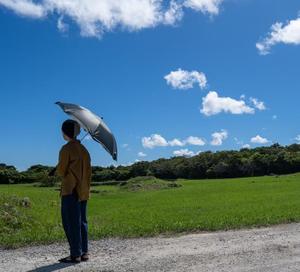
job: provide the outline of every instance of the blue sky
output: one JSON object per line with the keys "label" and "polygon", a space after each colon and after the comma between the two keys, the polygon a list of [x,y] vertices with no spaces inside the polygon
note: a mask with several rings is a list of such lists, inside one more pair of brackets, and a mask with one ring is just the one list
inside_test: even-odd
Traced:
{"label": "blue sky", "polygon": [[[173,2],[173,6],[169,6],[170,1],[131,0],[132,6],[121,6],[117,12],[100,8],[93,0],[82,1],[73,7],[64,4],[65,0],[42,1],[18,0],[0,0],[0,60],[1,124],[0,161],[24,169],[34,164],[54,165],[57,161],[57,154],[63,142],[60,131],[61,122],[67,118],[54,103],[58,101],[76,103],[88,108],[102,116],[116,136],[119,149],[119,164],[128,164],[140,159],[147,160],[183,154],[190,155],[207,150],[238,149],[245,145],[253,147],[271,144],[276,141],[284,145],[294,143],[300,132],[298,125],[300,92],[299,70],[300,50],[300,2],[295,0],[284,1],[280,0],[208,0],[188,0]],[[83,142],[90,151],[94,165],[108,165],[114,162],[95,142],[88,140]],[[118,5],[119,0],[105,0],[108,6],[112,4]],[[75,13],[82,8],[84,13]]]}

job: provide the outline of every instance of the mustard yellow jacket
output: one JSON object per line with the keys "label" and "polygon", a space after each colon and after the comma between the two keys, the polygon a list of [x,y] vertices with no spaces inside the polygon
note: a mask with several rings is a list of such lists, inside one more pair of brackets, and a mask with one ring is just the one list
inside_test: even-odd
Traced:
{"label": "mustard yellow jacket", "polygon": [[80,201],[88,200],[90,196],[90,187],[92,172],[90,155],[86,148],[77,140],[71,140],[61,148],[59,155],[59,161],[56,171],[58,175],[62,177],[61,192],[61,196],[72,194],[72,191],[75,189],[78,195]]}

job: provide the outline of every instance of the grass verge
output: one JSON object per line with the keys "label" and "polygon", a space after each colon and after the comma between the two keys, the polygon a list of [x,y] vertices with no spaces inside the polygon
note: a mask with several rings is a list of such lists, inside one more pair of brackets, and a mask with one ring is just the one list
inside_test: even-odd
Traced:
{"label": "grass verge", "polygon": [[[92,189],[101,193],[93,193],[88,205],[88,214],[90,239],[96,239],[107,237],[130,237],[151,236],[161,234],[171,234],[183,232],[226,230],[248,227],[266,226],[276,224],[300,221],[300,174],[286,176],[217,180],[182,180],[177,182],[182,187],[165,190],[155,190],[127,191],[118,186],[96,186]],[[57,192],[52,188],[42,188],[29,185],[0,185],[0,195],[2,199],[14,196],[18,199],[28,198],[31,206],[26,208],[20,206],[23,216],[23,223],[12,231],[3,231],[6,224],[0,216],[0,247],[14,247],[26,245],[47,243],[64,240],[64,234],[61,226],[60,211],[60,200]]]}

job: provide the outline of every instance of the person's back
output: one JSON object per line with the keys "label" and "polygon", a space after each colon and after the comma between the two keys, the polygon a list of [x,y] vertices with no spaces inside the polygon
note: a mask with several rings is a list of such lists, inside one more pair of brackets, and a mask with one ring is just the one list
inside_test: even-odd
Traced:
{"label": "person's back", "polygon": [[65,145],[62,148],[60,152],[60,162],[57,171],[63,178],[61,189],[61,196],[71,194],[74,189],[75,189],[78,195],[80,201],[89,199],[90,192],[91,172],[91,161],[89,153],[85,147],[79,141],[74,139],[70,141]]}

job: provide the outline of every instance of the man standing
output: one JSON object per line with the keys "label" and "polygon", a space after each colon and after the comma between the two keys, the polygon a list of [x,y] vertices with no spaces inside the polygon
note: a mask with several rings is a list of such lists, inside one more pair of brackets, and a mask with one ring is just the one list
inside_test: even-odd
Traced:
{"label": "man standing", "polygon": [[91,161],[89,153],[76,137],[80,134],[80,126],[75,120],[66,120],[62,125],[63,138],[68,142],[61,149],[59,155],[59,162],[56,169],[56,173],[62,178],[61,191],[61,213],[63,226],[70,248],[70,256],[61,259],[58,261],[65,263],[77,263],[88,260],[88,227],[86,215],[87,204],[90,194],[90,187],[92,170],[91,169]]}

